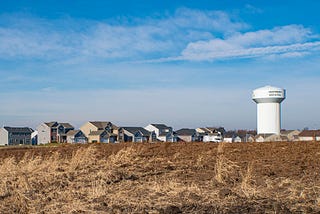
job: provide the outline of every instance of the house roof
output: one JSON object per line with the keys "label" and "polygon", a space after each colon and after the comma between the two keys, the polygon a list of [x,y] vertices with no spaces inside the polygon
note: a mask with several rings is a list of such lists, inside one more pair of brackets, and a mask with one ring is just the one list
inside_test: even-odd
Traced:
{"label": "house roof", "polygon": [[320,136],[320,130],[304,130],[297,136],[302,137],[311,137]]}
{"label": "house roof", "polygon": [[225,127],[207,127],[205,128],[211,132],[217,132],[217,131],[222,133],[223,134],[226,132],[224,128]]}
{"label": "house roof", "polygon": [[31,134],[33,131],[34,130],[28,127],[10,127],[6,126],[3,128],[9,132],[14,133],[24,133]]}
{"label": "house roof", "polygon": [[95,131],[91,131],[89,135],[92,136],[100,135],[105,132],[107,131],[104,130],[99,130]]}
{"label": "house roof", "polygon": [[237,136],[236,132],[232,131],[229,131],[225,133],[224,136],[226,138],[232,138]]}
{"label": "house roof", "polygon": [[66,135],[69,136],[73,136],[77,134],[79,134],[77,133],[82,131],[80,130],[71,130],[67,132]]}
{"label": "house roof", "polygon": [[158,129],[168,129],[172,127],[169,127],[164,124],[150,124],[153,126],[157,128]]}
{"label": "house roof", "polygon": [[177,135],[184,136],[191,136],[196,134],[196,130],[194,129],[183,128],[183,129],[178,130],[176,131]]}
{"label": "house roof", "polygon": [[61,125],[65,128],[75,128],[69,123],[59,123],[59,125]]}
{"label": "house roof", "polygon": [[141,127],[120,127],[123,129],[133,134],[135,134],[135,133],[140,131],[141,132],[143,136],[150,136],[151,133],[145,129]]}
{"label": "house roof", "polygon": [[113,129],[118,129],[118,127],[112,123],[108,121],[90,121],[89,123],[93,124],[95,126],[99,129],[105,129],[110,123]]}
{"label": "house roof", "polygon": [[45,123],[47,126],[53,128],[51,127],[56,127],[60,124],[58,122],[54,121],[50,122],[45,122]]}

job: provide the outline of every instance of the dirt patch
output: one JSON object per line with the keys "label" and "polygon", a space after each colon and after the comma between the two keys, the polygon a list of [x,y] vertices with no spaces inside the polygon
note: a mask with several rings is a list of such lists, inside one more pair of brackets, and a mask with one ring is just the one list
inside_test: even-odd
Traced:
{"label": "dirt patch", "polygon": [[55,147],[0,147],[0,209],[2,213],[75,213],[79,212],[114,213],[313,213],[320,212],[320,144],[299,142],[292,143],[237,143],[231,144],[193,143],[119,144],[99,144],[71,145],[67,144]]}

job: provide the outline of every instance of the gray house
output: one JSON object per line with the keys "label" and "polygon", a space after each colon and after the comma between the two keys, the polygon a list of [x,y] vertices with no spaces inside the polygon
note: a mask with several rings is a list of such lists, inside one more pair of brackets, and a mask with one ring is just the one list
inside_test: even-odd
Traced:
{"label": "gray house", "polygon": [[32,144],[31,139],[31,135],[33,131],[31,128],[25,127],[4,127],[0,129],[0,145],[30,145]]}
{"label": "gray house", "polygon": [[53,121],[55,122],[48,122],[40,124],[37,129],[38,131],[38,144],[44,144],[56,142],[62,143],[60,142],[67,142],[67,132],[71,131],[69,130],[74,130],[74,127],[68,123],[60,123]]}
{"label": "gray house", "polygon": [[118,133],[118,138],[119,142],[151,142],[155,140],[156,138],[156,136],[154,132],[150,132],[145,129],[141,127],[120,127]]}
{"label": "gray house", "polygon": [[84,134],[81,130],[72,130],[68,131],[66,135],[67,135],[67,137],[66,141],[69,143],[87,143],[88,141],[87,137]]}

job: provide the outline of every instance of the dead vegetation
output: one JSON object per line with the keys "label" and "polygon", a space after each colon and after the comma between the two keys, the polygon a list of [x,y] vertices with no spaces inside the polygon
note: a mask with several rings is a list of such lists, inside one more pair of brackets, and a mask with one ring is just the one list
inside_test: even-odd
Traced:
{"label": "dead vegetation", "polygon": [[218,144],[184,143],[166,144],[123,144],[111,145],[99,144],[76,146],[72,145],[53,148],[9,148],[0,150],[0,207],[1,213],[293,213],[313,213],[320,212],[320,179],[318,175],[320,171],[319,154],[320,145],[316,143],[307,143]]}

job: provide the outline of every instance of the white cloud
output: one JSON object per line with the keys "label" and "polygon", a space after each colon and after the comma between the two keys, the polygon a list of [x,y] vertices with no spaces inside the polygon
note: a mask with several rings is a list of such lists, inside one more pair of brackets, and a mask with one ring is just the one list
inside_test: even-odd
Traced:
{"label": "white cloud", "polygon": [[167,59],[168,60],[212,60],[230,58],[240,58],[261,57],[278,54],[284,56],[302,56],[309,52],[318,50],[320,46],[320,41],[309,41],[317,36],[312,34],[310,30],[299,25],[288,25],[290,26],[277,27],[271,30],[262,30],[254,32],[241,33],[237,33],[224,39],[220,39],[218,38],[207,41],[198,41],[189,43],[186,48],[182,51],[181,56]]}
{"label": "white cloud", "polygon": [[125,59],[129,58],[133,59],[138,58],[142,59],[162,56],[166,56],[170,53],[178,54],[180,51],[188,42],[201,39],[209,39],[213,38],[213,33],[225,33],[230,31],[234,32],[245,28],[247,25],[232,18],[226,13],[219,11],[207,11],[193,10],[184,8],[178,10],[172,15],[166,15],[161,17],[141,19],[132,19],[130,23],[111,20],[107,21],[77,20],[68,19],[62,20],[49,20],[18,16],[0,16],[0,58],[7,58],[11,59],[18,58],[52,59],[88,57],[99,57],[107,59]]}

